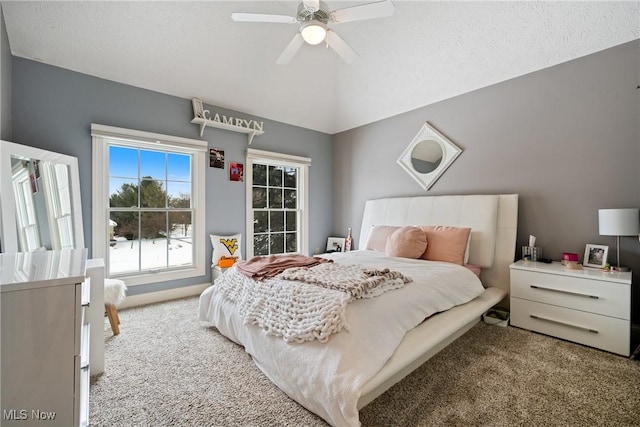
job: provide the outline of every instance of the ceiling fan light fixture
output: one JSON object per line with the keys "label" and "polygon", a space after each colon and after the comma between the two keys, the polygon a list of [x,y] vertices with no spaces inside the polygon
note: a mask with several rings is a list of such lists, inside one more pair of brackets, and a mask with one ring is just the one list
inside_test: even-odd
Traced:
{"label": "ceiling fan light fixture", "polygon": [[327,28],[325,24],[317,20],[313,20],[302,25],[300,32],[305,42],[311,45],[315,45],[319,44],[324,41],[327,33]]}

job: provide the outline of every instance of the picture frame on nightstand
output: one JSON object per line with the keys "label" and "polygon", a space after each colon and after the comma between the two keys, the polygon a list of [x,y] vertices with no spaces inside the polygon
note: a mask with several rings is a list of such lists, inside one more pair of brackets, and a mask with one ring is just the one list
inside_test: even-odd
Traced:
{"label": "picture frame on nightstand", "polygon": [[336,252],[344,252],[345,242],[345,238],[343,237],[329,237],[327,241],[326,251],[327,253]]}
{"label": "picture frame on nightstand", "polygon": [[603,245],[587,244],[585,250],[583,265],[587,267],[604,268],[607,263],[608,253],[608,246]]}

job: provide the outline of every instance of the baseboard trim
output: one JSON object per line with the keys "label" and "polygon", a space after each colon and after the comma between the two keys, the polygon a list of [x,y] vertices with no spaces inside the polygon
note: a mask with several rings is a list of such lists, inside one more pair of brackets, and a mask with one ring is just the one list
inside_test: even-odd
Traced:
{"label": "baseboard trim", "polygon": [[195,285],[170,289],[166,290],[141,294],[137,295],[127,296],[124,300],[118,307],[118,309],[122,309],[141,306],[161,302],[197,295],[201,294],[205,289],[211,285],[210,283],[204,283],[206,284]]}

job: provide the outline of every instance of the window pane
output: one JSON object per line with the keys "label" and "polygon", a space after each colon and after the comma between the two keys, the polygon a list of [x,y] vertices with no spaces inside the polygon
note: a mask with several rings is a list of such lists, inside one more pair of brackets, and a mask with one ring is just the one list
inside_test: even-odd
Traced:
{"label": "window pane", "polygon": [[140,230],[142,239],[149,239],[166,238],[167,234],[167,212],[141,212]]}
{"label": "window pane", "polygon": [[135,181],[128,178],[110,178],[110,207],[125,207],[129,208],[134,207],[138,207],[138,183],[137,178]]}
{"label": "window pane", "polygon": [[167,179],[170,180],[191,182],[191,156],[183,154],[172,153],[168,153],[167,157],[168,163],[168,174]]}
{"label": "window pane", "polygon": [[167,165],[166,158],[166,154],[163,152],[144,150],[140,150],[140,178],[150,178],[158,180],[166,180],[166,169]]}
{"label": "window pane", "polygon": [[121,147],[113,145],[109,147],[109,175],[113,177],[122,177],[131,178],[137,181],[138,179],[138,150],[136,149]]}
{"label": "window pane", "polygon": [[270,212],[270,231],[273,232],[280,232],[284,231],[284,212],[282,211],[274,211]]}
{"label": "window pane", "polygon": [[63,249],[74,249],[73,232],[73,226],[72,219],[71,215],[66,215],[56,219],[57,225],[60,242],[60,247]]}
{"label": "window pane", "polygon": [[139,238],[139,217],[137,212],[121,212],[115,211],[110,213],[110,226],[113,227],[113,236],[123,238],[119,240],[131,240]]}
{"label": "window pane", "polygon": [[267,193],[266,188],[262,188],[254,187],[253,190],[253,208],[259,209],[260,208],[266,208],[267,206]]}
{"label": "window pane", "polygon": [[285,189],[284,192],[284,207],[290,209],[296,209],[297,207],[297,191],[295,190]]}
{"label": "window pane", "polygon": [[175,212],[175,211],[168,214],[170,234],[171,239],[185,240],[186,238],[190,243],[190,239],[192,235],[192,215],[190,211],[181,211]]}
{"label": "window pane", "polygon": [[286,233],[286,252],[288,253],[297,252],[297,234],[295,233]]}
{"label": "window pane", "polygon": [[140,199],[141,207],[150,208],[165,208],[167,203],[166,196],[166,191],[164,190],[162,181],[142,179],[141,183],[140,192]]}
{"label": "window pane", "polygon": [[297,169],[295,168],[284,168],[284,186],[286,187],[293,188],[297,188]]}
{"label": "window pane", "polygon": [[175,208],[191,208],[191,187],[190,183],[183,182],[179,182],[167,181],[167,188],[168,206]]}
{"label": "window pane", "polygon": [[297,226],[297,212],[293,211],[286,211],[286,231],[297,231],[298,227]]}
{"label": "window pane", "polygon": [[283,172],[282,167],[276,166],[269,166],[269,181],[268,185],[271,187],[282,187],[283,183]]}
{"label": "window pane", "polygon": [[256,185],[266,186],[267,184],[267,165],[255,164],[253,166],[253,184]]}
{"label": "window pane", "polygon": [[59,208],[58,215],[65,215],[71,213],[71,206],[70,181],[67,165],[58,164],[53,166],[54,168],[55,184],[60,194],[56,199],[59,203]]}
{"label": "window pane", "polygon": [[282,189],[278,188],[276,189],[270,188],[269,191],[269,208],[276,209],[282,209],[283,204],[282,195]]}
{"label": "window pane", "polygon": [[139,217],[137,212],[111,212],[109,224],[109,262],[108,269],[110,274],[117,274],[129,272],[137,272],[139,269],[139,256],[138,223]]}
{"label": "window pane", "polygon": [[168,267],[181,266],[192,264],[193,260],[192,229],[192,223],[191,212],[169,212],[169,221],[170,233],[168,258]]}
{"label": "window pane", "polygon": [[254,235],[254,255],[258,256],[259,255],[269,255],[269,236],[266,234],[261,234],[259,235]]}
{"label": "window pane", "polygon": [[284,233],[273,233],[272,235],[271,233],[270,246],[270,254],[279,254],[284,253]]}
{"label": "window pane", "polygon": [[254,214],[254,233],[263,233],[268,232],[269,225],[268,224],[268,211],[255,211]]}
{"label": "window pane", "polygon": [[143,212],[140,214],[141,244],[141,269],[145,270],[159,268],[165,268],[167,264],[168,247],[167,218],[167,212]]}

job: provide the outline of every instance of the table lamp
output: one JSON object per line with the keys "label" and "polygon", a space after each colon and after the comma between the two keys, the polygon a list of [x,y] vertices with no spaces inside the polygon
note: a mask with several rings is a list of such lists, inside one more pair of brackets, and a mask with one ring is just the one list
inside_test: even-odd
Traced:
{"label": "table lamp", "polygon": [[616,244],[617,248],[616,254],[617,258],[617,267],[612,267],[612,271],[629,271],[629,267],[620,267],[620,259],[619,246],[620,236],[627,236],[638,235],[640,231],[639,209],[599,209],[599,235],[617,236]]}

